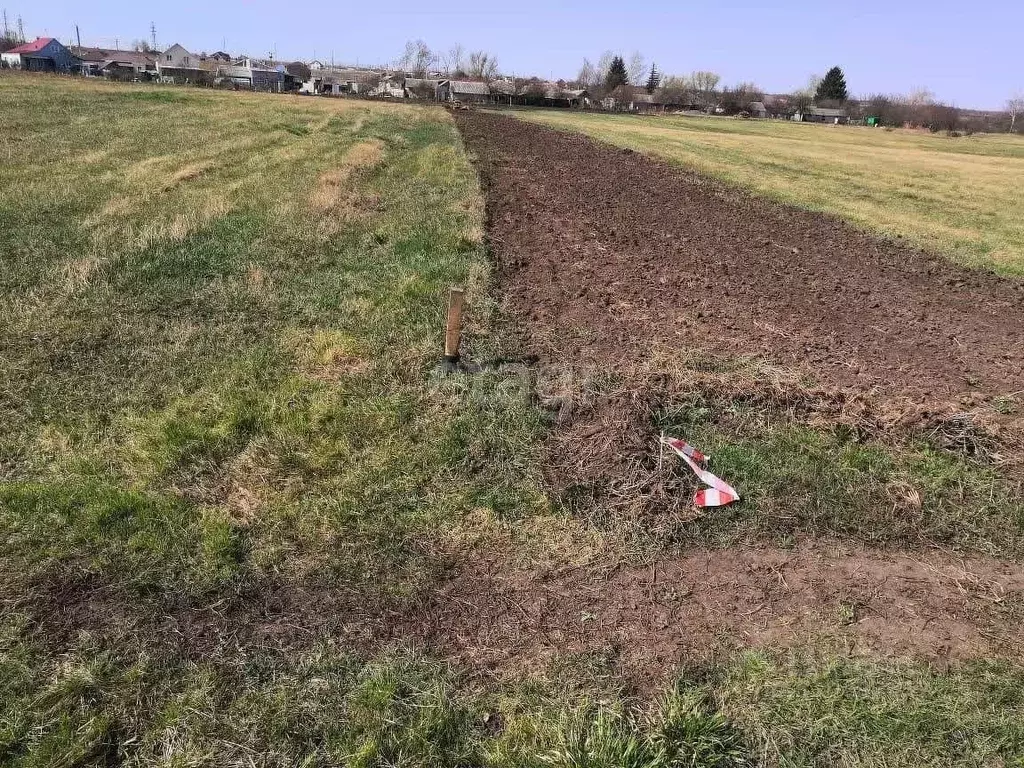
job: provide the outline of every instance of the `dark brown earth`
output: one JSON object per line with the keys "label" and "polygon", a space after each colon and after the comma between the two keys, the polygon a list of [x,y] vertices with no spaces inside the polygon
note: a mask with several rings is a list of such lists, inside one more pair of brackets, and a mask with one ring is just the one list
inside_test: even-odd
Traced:
{"label": "dark brown earth", "polygon": [[836,219],[754,197],[643,156],[504,116],[465,111],[456,117],[467,146],[476,156],[486,195],[490,243],[497,263],[506,311],[523,332],[525,350],[547,361],[625,368],[659,348],[673,350],[699,348],[724,357],[753,355],[810,373],[819,382],[923,402],[944,401],[971,390],[987,398],[1024,390],[1024,284],[987,273],[967,270],[937,257],[860,232]]}
{"label": "dark brown earth", "polygon": [[542,668],[545,662],[561,654],[610,654],[625,678],[649,683],[671,674],[681,661],[706,658],[724,650],[775,645],[787,646],[830,641],[857,652],[916,656],[938,662],[999,655],[1020,658],[1023,636],[1020,624],[1024,609],[1024,574],[1018,566],[987,559],[956,559],[937,554],[886,554],[859,548],[840,549],[818,543],[790,549],[733,549],[696,552],[638,567],[615,562],[579,567],[565,565],[550,570],[510,566],[504,549],[467,558],[457,577],[431,600],[413,633],[479,669]]}
{"label": "dark brown earth", "polygon": [[643,565],[629,564],[602,550],[576,563],[554,560],[537,566],[510,535],[490,533],[481,542],[435,554],[453,565],[447,577],[407,598],[387,597],[372,590],[322,585],[264,585],[203,604],[175,604],[174,600],[144,599],[87,578],[37,586],[33,601],[8,601],[0,591],[0,607],[28,611],[46,644],[66,649],[82,631],[113,648],[131,641],[160,656],[215,661],[252,648],[292,653],[332,637],[354,651],[375,655],[383,647],[412,645],[462,663],[478,673],[500,677],[544,670],[556,659],[593,656],[610,660],[622,679],[644,688],[668,678],[682,661],[709,660],[732,649],[829,643],[853,652],[916,657],[942,663],[987,657],[1024,658],[1024,573],[1012,563],[986,558],[957,558],[942,553],[890,554],[820,542],[793,547],[697,551]]}

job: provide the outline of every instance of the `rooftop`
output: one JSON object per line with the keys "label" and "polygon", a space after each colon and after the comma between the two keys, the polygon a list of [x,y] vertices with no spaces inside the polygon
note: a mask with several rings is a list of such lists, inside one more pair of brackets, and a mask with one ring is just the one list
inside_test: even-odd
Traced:
{"label": "rooftop", "polygon": [[488,84],[483,82],[469,81],[461,81],[453,80],[449,82],[453,93],[459,93],[481,95],[488,95],[490,91]]}
{"label": "rooftop", "polygon": [[54,39],[49,37],[41,37],[30,43],[24,43],[5,52],[5,53],[24,54],[34,53],[38,52],[47,46]]}
{"label": "rooftop", "polygon": [[809,114],[830,117],[845,117],[847,113],[844,109],[830,108],[812,106],[805,111]]}
{"label": "rooftop", "polygon": [[109,61],[128,62],[135,64],[154,64],[159,52],[143,52],[132,50],[111,49],[82,46],[83,47],[73,46],[70,49],[75,56],[87,62],[105,62]]}

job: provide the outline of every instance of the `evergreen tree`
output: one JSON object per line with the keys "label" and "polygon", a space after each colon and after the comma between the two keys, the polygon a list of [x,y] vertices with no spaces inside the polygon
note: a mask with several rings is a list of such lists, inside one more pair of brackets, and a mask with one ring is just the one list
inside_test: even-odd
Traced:
{"label": "evergreen tree", "polygon": [[815,97],[815,102],[830,101],[845,102],[848,97],[847,85],[841,67],[835,66],[828,71],[823,79],[818,85]]}
{"label": "evergreen tree", "polygon": [[647,83],[646,88],[648,94],[652,94],[659,87],[661,80],[661,74],[657,71],[654,63],[653,62]]}
{"label": "evergreen tree", "polygon": [[625,62],[621,56],[615,56],[612,61],[606,76],[605,85],[606,89],[610,91],[621,86],[627,85],[629,80]]}

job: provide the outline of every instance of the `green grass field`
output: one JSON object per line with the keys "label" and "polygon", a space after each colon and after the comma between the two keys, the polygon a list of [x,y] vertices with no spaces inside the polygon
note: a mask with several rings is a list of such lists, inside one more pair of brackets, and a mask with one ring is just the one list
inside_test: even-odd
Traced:
{"label": "green grass field", "polygon": [[1007,135],[979,135],[957,138],[906,130],[893,131],[852,126],[831,126],[709,117],[620,115],[549,110],[522,110],[513,114],[558,129],[579,131],[600,140],[650,154],[801,207],[836,214],[863,227],[890,236],[900,236],[967,265],[987,267],[1008,275],[1024,275],[1024,137]]}
{"label": "green grass field", "polygon": [[[862,655],[809,638],[805,646],[720,653],[673,673],[659,692],[636,691],[614,674],[613,651],[492,674],[401,637],[369,645],[344,636],[305,606],[337,606],[359,617],[403,615],[429,597],[463,543],[518,532],[516,557],[557,567],[582,556],[628,557],[626,538],[561,513],[544,494],[539,463],[545,426],[540,411],[488,373],[469,380],[437,376],[447,286],[468,285],[470,344],[480,360],[501,351],[476,177],[449,116],[439,109],[362,102],[115,85],[34,76],[0,75],[0,698],[0,766],[47,766],[741,766],[1024,765],[1024,670],[1007,661],[982,659],[940,669],[909,659]],[[1014,491],[993,473],[923,447],[850,449],[833,482],[855,486],[856,495],[803,499],[800,511],[823,536],[867,529],[864,540],[915,541],[884,521],[857,518],[869,489],[916,479],[927,485],[922,516],[949,545],[1017,554]],[[753,429],[724,459],[754,492],[755,504],[736,530],[756,543],[790,536],[758,528],[756,510],[775,509],[795,477],[823,467],[837,437],[818,435],[804,455],[777,469],[757,459],[793,437],[784,423]]]}

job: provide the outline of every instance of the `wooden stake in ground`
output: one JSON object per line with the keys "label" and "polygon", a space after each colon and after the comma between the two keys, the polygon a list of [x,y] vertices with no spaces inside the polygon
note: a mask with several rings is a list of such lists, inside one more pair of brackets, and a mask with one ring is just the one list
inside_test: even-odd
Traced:
{"label": "wooden stake in ground", "polygon": [[445,362],[454,364],[458,362],[460,357],[461,325],[462,312],[464,303],[464,289],[452,287],[449,292],[449,298],[446,329],[444,355]]}

